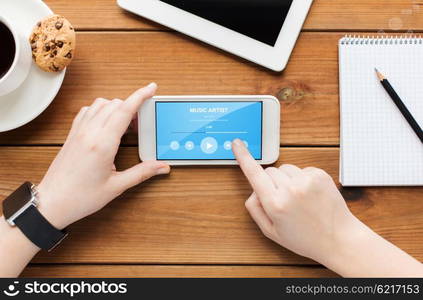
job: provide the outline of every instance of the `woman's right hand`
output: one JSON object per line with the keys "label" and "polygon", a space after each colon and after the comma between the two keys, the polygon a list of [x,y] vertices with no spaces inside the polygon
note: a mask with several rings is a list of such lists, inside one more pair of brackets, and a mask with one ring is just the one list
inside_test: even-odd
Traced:
{"label": "woman's right hand", "polygon": [[301,169],[293,165],[284,164],[278,168],[270,167],[264,170],[252,157],[241,141],[235,140],[233,144],[233,150],[242,170],[250,183],[254,191],[245,204],[247,209],[265,236],[294,252],[317,261],[322,261],[325,256],[339,247],[344,235],[361,228],[362,223],[357,220],[349,210],[343,198],[332,179],[326,172],[317,168],[309,168]]}
{"label": "woman's right hand", "polygon": [[292,165],[283,165],[278,168],[271,167],[264,170],[253,158],[240,140],[234,140],[233,145],[233,150],[242,170],[253,188],[254,192],[246,202],[247,209],[264,234],[269,238],[284,247],[296,253],[314,260],[324,265],[343,276],[350,277],[423,277],[423,265],[418,261],[394,245],[382,238],[361,222],[351,213],[331,177],[321,169],[315,168],[309,168],[301,169]]}

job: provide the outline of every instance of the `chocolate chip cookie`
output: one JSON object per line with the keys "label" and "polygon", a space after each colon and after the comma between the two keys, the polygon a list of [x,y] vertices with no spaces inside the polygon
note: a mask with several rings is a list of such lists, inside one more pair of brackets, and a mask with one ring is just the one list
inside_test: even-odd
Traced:
{"label": "chocolate chip cookie", "polygon": [[62,70],[67,66],[68,66],[73,58],[76,44],[75,43],[76,38],[74,28],[68,20],[59,15],[52,15],[38,22],[34,28],[30,36],[29,41],[31,44],[33,60],[43,70],[49,72],[56,72]]}

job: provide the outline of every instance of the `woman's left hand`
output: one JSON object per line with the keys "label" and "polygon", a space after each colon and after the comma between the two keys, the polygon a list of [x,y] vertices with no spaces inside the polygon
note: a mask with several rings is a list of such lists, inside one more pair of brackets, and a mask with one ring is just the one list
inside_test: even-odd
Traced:
{"label": "woman's left hand", "polygon": [[129,169],[121,172],[117,171],[114,162],[121,139],[135,115],[144,101],[151,98],[156,93],[157,85],[153,83],[146,87],[139,89],[124,101],[116,99],[110,101],[98,97],[90,107],[83,107],[74,120],[72,127],[65,143],[38,187],[39,195],[39,210],[53,225],[60,229],[99,210],[130,187],[134,186],[156,175],[170,173],[170,167],[163,162],[151,161],[146,161],[136,165]]}

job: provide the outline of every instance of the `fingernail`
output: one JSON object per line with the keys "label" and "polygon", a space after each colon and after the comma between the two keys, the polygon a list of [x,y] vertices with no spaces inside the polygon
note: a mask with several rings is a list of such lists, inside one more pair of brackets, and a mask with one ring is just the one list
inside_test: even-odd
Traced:
{"label": "fingernail", "polygon": [[239,139],[238,138],[234,140],[233,143],[237,146],[242,146],[243,144],[243,142]]}
{"label": "fingernail", "polygon": [[170,168],[168,167],[162,167],[157,170],[157,175],[160,175],[169,174],[170,170]]}
{"label": "fingernail", "polygon": [[152,89],[157,87],[157,84],[154,82],[150,83],[147,87],[147,88]]}

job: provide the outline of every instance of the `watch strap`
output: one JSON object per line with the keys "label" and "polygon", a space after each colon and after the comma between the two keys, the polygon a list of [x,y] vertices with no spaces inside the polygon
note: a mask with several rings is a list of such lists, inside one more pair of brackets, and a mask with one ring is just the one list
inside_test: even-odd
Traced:
{"label": "watch strap", "polygon": [[57,229],[44,218],[44,217],[35,206],[31,205],[20,215],[14,221],[15,225],[22,231],[24,235],[38,247],[42,249],[50,251],[53,249],[68,235],[66,231]]}

